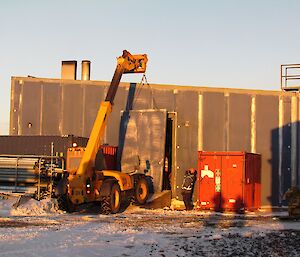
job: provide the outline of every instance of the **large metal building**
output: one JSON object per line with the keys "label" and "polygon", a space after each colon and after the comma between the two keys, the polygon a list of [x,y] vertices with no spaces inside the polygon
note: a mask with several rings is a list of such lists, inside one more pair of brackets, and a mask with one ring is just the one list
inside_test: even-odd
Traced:
{"label": "large metal building", "polygon": [[[122,153],[122,168],[127,170],[134,169],[136,162],[142,168],[148,170],[154,178],[156,190],[164,190],[169,186],[164,185],[162,171],[168,158],[170,170],[172,197],[180,199],[180,188],[185,170],[190,167],[197,167],[198,159],[198,151],[244,151],[262,154],[261,192],[261,201],[263,206],[278,206],[282,204],[284,192],[292,185],[299,185],[300,177],[300,168],[298,163],[300,126],[299,94],[291,92],[212,88],[196,86],[148,85],[143,86],[133,83],[121,83],[117,93],[112,114],[109,120],[103,144],[118,145]],[[100,104],[108,90],[109,82],[84,80],[31,78],[23,77],[12,77],[11,88],[10,135],[73,135],[83,137],[88,137]]]}

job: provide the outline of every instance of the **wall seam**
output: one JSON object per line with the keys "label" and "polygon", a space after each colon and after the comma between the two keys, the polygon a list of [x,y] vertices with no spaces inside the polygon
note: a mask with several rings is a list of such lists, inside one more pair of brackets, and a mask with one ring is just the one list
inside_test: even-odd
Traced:
{"label": "wall seam", "polygon": [[251,137],[250,135],[251,141],[251,151],[252,153],[256,153],[256,136],[257,138],[256,131],[257,133],[256,128],[257,130],[256,125],[256,95],[252,95],[251,100]]}
{"label": "wall seam", "polygon": [[198,151],[203,151],[203,95],[201,92],[198,96]]}
{"label": "wall seam", "polygon": [[283,154],[283,135],[284,117],[284,101],[283,96],[280,96],[279,99],[279,113],[278,117],[279,121],[278,137],[278,144],[279,149],[278,154],[278,184],[279,194],[278,193],[279,201],[280,206],[282,203],[283,192],[282,183],[282,164],[283,158],[282,160]]}

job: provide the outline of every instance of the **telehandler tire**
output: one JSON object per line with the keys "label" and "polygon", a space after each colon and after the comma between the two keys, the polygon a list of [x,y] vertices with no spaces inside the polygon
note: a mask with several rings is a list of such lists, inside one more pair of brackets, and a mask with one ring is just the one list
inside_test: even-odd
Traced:
{"label": "telehandler tire", "polygon": [[76,207],[70,200],[67,195],[68,194],[62,194],[57,197],[58,205],[58,206],[60,210],[66,211],[70,213],[76,211]]}
{"label": "telehandler tire", "polygon": [[111,189],[110,193],[108,196],[104,196],[102,201],[101,204],[101,210],[102,214],[108,215],[109,214],[114,214],[119,212],[121,207],[121,192],[120,187],[118,183],[113,183]]}
{"label": "telehandler tire", "polygon": [[149,196],[149,185],[146,178],[144,177],[142,177],[137,180],[134,192],[134,198],[135,202],[137,205],[141,205],[145,204]]}

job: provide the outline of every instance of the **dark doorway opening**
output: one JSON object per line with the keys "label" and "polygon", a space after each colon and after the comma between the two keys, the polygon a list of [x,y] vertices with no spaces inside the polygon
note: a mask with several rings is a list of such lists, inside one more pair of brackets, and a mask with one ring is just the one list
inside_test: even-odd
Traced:
{"label": "dark doorway opening", "polygon": [[166,124],[165,151],[164,157],[163,176],[163,183],[162,190],[171,190],[173,182],[173,174],[174,152],[174,143],[175,127],[174,129],[175,121],[175,113],[168,113],[167,118]]}

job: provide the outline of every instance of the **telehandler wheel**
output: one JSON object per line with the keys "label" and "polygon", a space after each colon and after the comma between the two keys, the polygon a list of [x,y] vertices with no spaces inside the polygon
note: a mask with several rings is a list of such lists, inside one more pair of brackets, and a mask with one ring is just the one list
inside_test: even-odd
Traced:
{"label": "telehandler wheel", "polygon": [[111,188],[110,195],[103,198],[102,203],[101,210],[102,208],[102,213],[107,215],[108,214],[114,214],[119,212],[120,211],[121,203],[121,192],[120,187],[118,183],[113,183]]}
{"label": "telehandler wheel", "polygon": [[71,201],[66,194],[62,194],[62,195],[57,196],[58,206],[60,210],[66,211],[70,213],[76,211],[76,207]]}
{"label": "telehandler wheel", "polygon": [[145,204],[148,198],[149,194],[149,186],[147,181],[145,177],[140,177],[142,178],[139,178],[136,184],[135,190],[134,193],[135,203],[139,205],[141,205]]}

